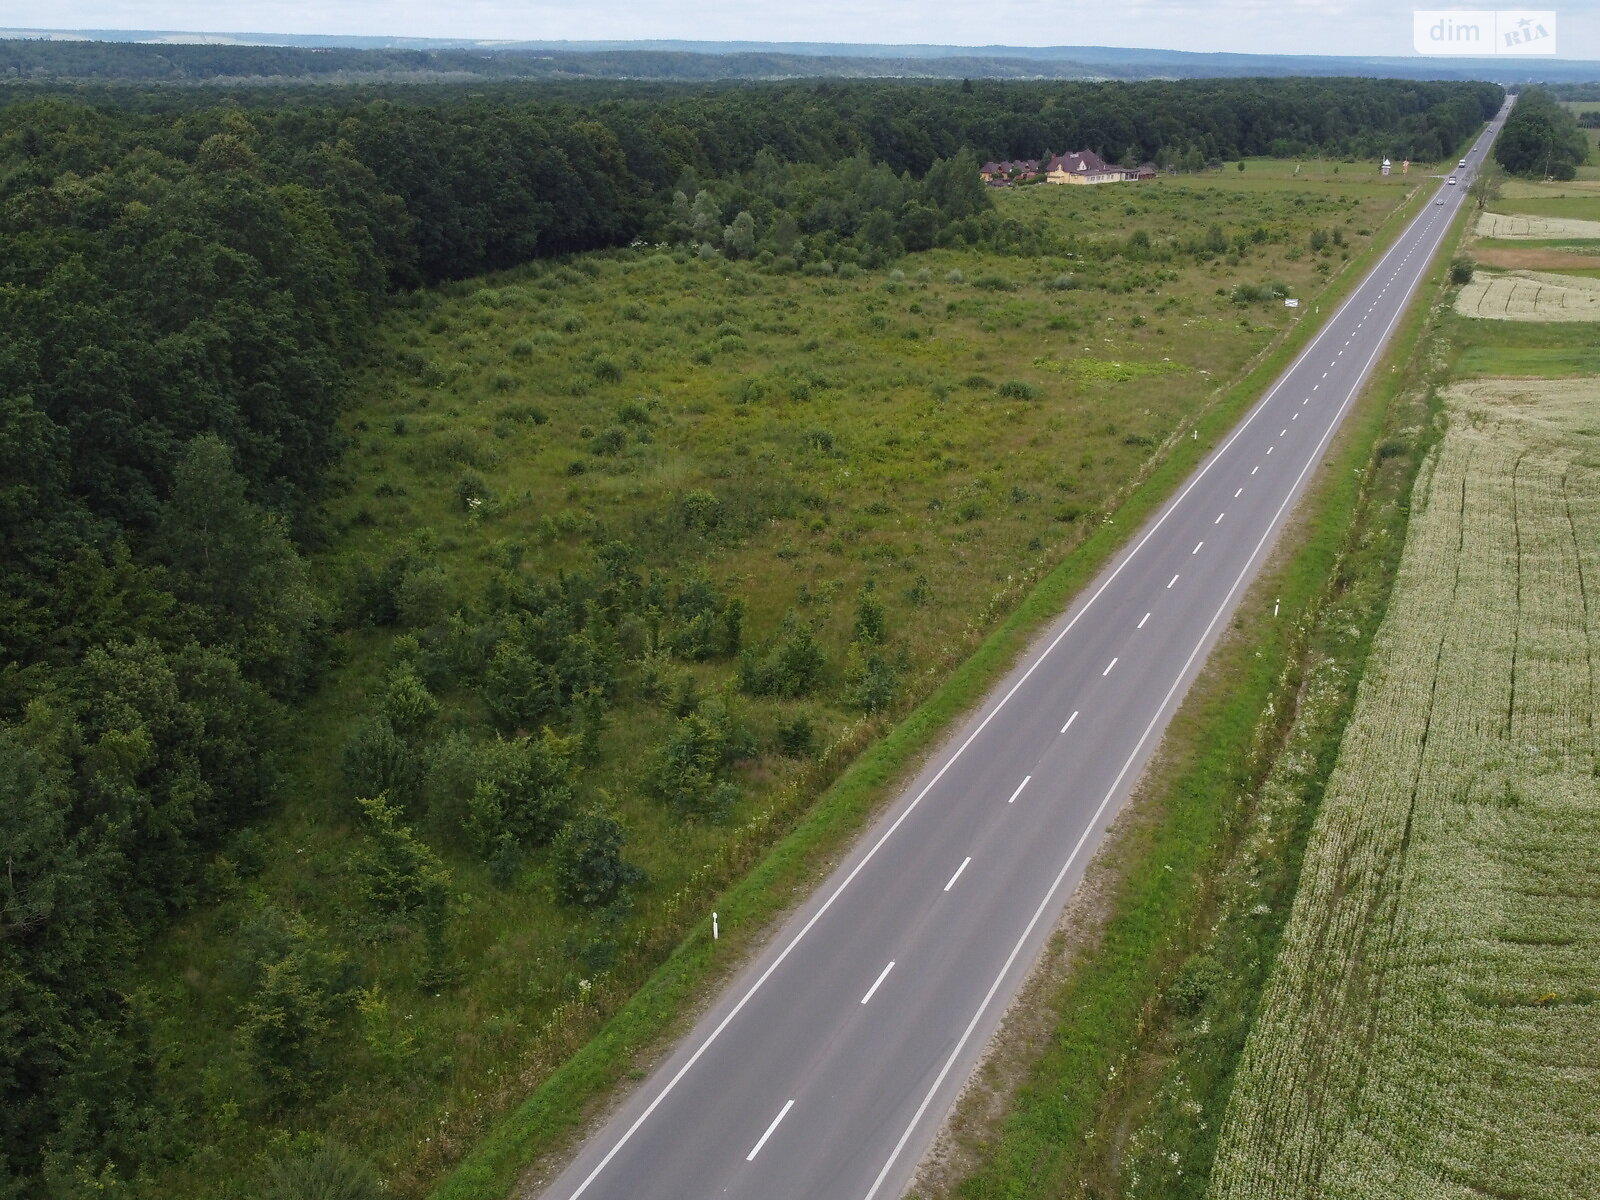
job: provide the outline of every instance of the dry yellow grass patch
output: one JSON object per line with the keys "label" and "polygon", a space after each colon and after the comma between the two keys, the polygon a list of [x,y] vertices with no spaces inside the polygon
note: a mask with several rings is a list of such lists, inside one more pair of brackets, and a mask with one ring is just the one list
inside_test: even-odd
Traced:
{"label": "dry yellow grass patch", "polygon": [[1567,322],[1600,320],[1600,279],[1519,270],[1502,274],[1480,272],[1459,291],[1455,303],[1456,310],[1466,316],[1506,320]]}
{"label": "dry yellow grass patch", "polygon": [[1480,214],[1476,229],[1477,236],[1489,238],[1523,240],[1546,239],[1600,239],[1600,222],[1577,219],[1503,214],[1486,211]]}

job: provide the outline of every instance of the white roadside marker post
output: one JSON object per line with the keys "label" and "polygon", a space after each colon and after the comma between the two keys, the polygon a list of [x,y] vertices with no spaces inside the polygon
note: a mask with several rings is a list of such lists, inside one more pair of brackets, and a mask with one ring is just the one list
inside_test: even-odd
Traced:
{"label": "white roadside marker post", "polygon": [[718,918],[718,914],[713,910],[712,917],[712,923],[713,939],[718,940],[719,935]]}

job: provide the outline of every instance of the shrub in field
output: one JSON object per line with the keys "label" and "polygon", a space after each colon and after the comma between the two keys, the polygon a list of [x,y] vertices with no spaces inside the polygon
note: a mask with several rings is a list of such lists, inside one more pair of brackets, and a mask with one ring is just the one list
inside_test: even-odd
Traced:
{"label": "shrub in field", "polygon": [[713,530],[721,523],[723,512],[722,502],[715,494],[703,489],[694,489],[684,494],[678,501],[678,511],[682,522],[687,528],[703,533]]}
{"label": "shrub in field", "polygon": [[1474,260],[1466,256],[1458,256],[1452,262],[1450,268],[1450,280],[1453,284],[1462,285],[1469,283],[1473,277],[1475,266]]}
{"label": "shrub in field", "polygon": [[887,615],[883,604],[876,594],[875,586],[869,579],[858,598],[853,633],[853,640],[860,643],[877,644],[885,640],[887,633]]}
{"label": "shrub in field", "polygon": [[381,715],[387,719],[394,732],[407,741],[413,741],[426,729],[438,712],[438,703],[409,664],[403,664],[390,671],[380,705]]}
{"label": "shrub in field", "polygon": [[755,746],[748,729],[731,714],[722,700],[714,698],[703,701],[696,711],[681,718],[647,767],[643,781],[644,791],[682,816],[718,819],[726,815],[737,798],[737,791],[722,775],[731,763],[754,752]]}
{"label": "shrub in field", "polygon": [[1181,1015],[1192,1016],[1198,1013],[1223,979],[1223,968],[1217,960],[1206,954],[1195,954],[1183,964],[1166,993],[1167,1002]]}
{"label": "shrub in field", "polygon": [[292,1152],[271,1162],[268,1168],[265,1187],[260,1194],[263,1200],[380,1200],[385,1191],[377,1175],[365,1162],[337,1143],[327,1142],[314,1149]]}
{"label": "shrub in field", "polygon": [[395,616],[402,625],[418,629],[430,627],[439,623],[445,618],[454,604],[455,596],[449,580],[442,566],[435,561],[424,558],[409,565],[399,580],[394,595]]}
{"label": "shrub in field", "polygon": [[299,1100],[313,1093],[328,1071],[327,1045],[334,1034],[338,1019],[351,1004],[358,979],[356,969],[344,953],[327,947],[321,933],[308,920],[265,906],[239,931],[247,993],[237,1033],[241,1048],[271,1096],[280,1101]]}
{"label": "shrub in field", "polygon": [[387,716],[379,715],[367,720],[346,740],[340,754],[340,767],[349,795],[357,797],[386,793],[407,806],[416,798],[423,766],[415,750],[396,731]]}
{"label": "shrub in field", "polygon": [[626,834],[621,823],[607,807],[592,807],[581,812],[566,823],[556,837],[551,852],[552,881],[555,893],[562,902],[584,908],[600,908],[615,903],[627,889],[643,881],[646,873],[622,857]]}
{"label": "shrub in field", "polygon": [[819,684],[826,665],[824,653],[811,629],[792,613],[787,617],[780,636],[762,652],[747,652],[741,663],[741,686],[750,695],[791,698],[807,695]]}
{"label": "shrub in field", "polygon": [[547,728],[538,735],[491,741],[480,748],[477,775],[468,805],[467,831],[481,854],[490,858],[506,841],[519,848],[543,845],[553,837],[567,817],[574,801],[575,761],[579,748],[576,738],[560,736]]}
{"label": "shrub in field", "polygon": [[480,696],[498,728],[504,733],[533,728],[557,709],[561,700],[561,682],[554,669],[531,655],[521,647],[508,641],[497,647],[479,687]]}
{"label": "shrub in field", "polygon": [[898,695],[905,666],[904,655],[892,656],[880,645],[858,642],[851,645],[844,671],[846,694],[851,705],[867,713],[876,713],[888,708]]}
{"label": "shrub in field", "polygon": [[780,722],[776,730],[775,742],[778,752],[790,758],[808,758],[815,750],[815,729],[809,714],[802,712]]}
{"label": "shrub in field", "polygon": [[1031,400],[1037,399],[1039,395],[1038,389],[1033,385],[1021,380],[1012,379],[1002,383],[998,389],[998,395],[1004,398],[1012,399]]}
{"label": "shrub in field", "polygon": [[401,811],[383,794],[359,800],[364,817],[365,844],[355,857],[354,865],[364,899],[380,914],[404,918],[416,918],[426,930],[441,930],[445,919],[450,876],[440,859],[401,820]]}

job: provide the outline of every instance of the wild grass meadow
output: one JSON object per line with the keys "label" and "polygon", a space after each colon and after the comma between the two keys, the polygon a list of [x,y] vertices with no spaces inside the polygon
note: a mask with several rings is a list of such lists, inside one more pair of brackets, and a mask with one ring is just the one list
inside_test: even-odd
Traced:
{"label": "wild grass meadow", "polygon": [[[1024,187],[996,196],[1017,232],[1046,227],[1077,248],[1055,256],[933,249],[871,272],[841,261],[795,270],[648,245],[543,263],[410,294],[393,305],[352,412],[329,540],[313,568],[360,628],[333,645],[337,665],[297,726],[286,801],[271,830],[218,860],[217,903],[179,924],[152,955],[142,984],[165,1087],[190,1105],[195,1151],[156,1184],[168,1194],[246,1195],[265,1159],[324,1136],[364,1148],[397,1196],[421,1196],[486,1127],[581,1044],[854,755],[966,656],[1037,578],[1082,541],[1296,318],[1316,315],[1318,293],[1408,195],[1407,183],[1355,167],[1254,160],[1205,175],[1099,188]],[[305,1087],[275,1087],[263,1070],[279,1020],[296,1020]],[[356,803],[381,789],[388,807]]]}

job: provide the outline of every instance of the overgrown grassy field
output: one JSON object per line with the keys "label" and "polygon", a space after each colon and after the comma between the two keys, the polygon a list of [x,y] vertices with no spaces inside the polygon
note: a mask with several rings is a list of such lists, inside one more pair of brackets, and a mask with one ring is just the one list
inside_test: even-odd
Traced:
{"label": "overgrown grassy field", "polygon": [[[1018,225],[1046,221],[1078,241],[1070,259],[930,251],[876,273],[784,274],[647,247],[540,266],[415,296],[392,315],[360,409],[350,414],[345,493],[333,506],[337,537],[318,563],[326,591],[359,609],[387,585],[397,608],[337,649],[342,660],[300,727],[289,802],[252,854],[218,860],[219,902],[179,927],[151,958],[142,994],[168,1089],[192,1112],[193,1155],[149,1188],[154,1195],[251,1195],[265,1155],[330,1136],[375,1161],[395,1195],[418,1196],[489,1124],[579,1046],[856,753],[965,657],[1040,575],[1082,541],[1294,319],[1262,284],[1279,283],[1310,300],[1406,196],[1404,180],[1292,177],[1283,163],[1121,188],[1025,188],[997,199]],[[412,704],[416,756],[431,781],[456,754],[495,752],[492,700],[471,649],[507,589],[577,587],[604,567],[659,592],[663,615],[621,624],[604,650],[616,665],[606,706],[581,731],[585,759],[573,782],[579,808],[603,804],[626,831],[625,857],[645,872],[624,903],[584,909],[557,894],[548,847],[511,861],[487,856],[470,835],[473,790],[426,783],[400,817],[447,882],[447,920],[432,932],[370,909],[373,855],[402,844],[360,820],[347,779],[351,739],[415,677],[428,698]],[[237,1031],[262,1005],[248,955],[284,938],[341,979],[314,1038],[316,1091],[287,1098],[257,1077]],[[646,778],[687,721],[716,718],[739,747],[717,771],[722,807],[694,814],[650,794]],[[761,684],[768,663],[807,639],[818,660],[804,687],[775,695]],[[738,626],[738,643],[686,644],[690,591]]]}
{"label": "overgrown grassy field", "polygon": [[1594,380],[1461,383],[1446,396],[1450,429],[1418,488],[1406,555],[1310,845],[1284,946],[1233,1093],[1212,1184],[1217,1198],[1273,1195],[1586,1197],[1600,1189],[1600,1081],[1595,1076],[1600,930],[1593,899],[1599,886],[1600,790],[1596,783],[1594,644],[1598,620],[1590,588],[1600,569],[1600,456]]}

